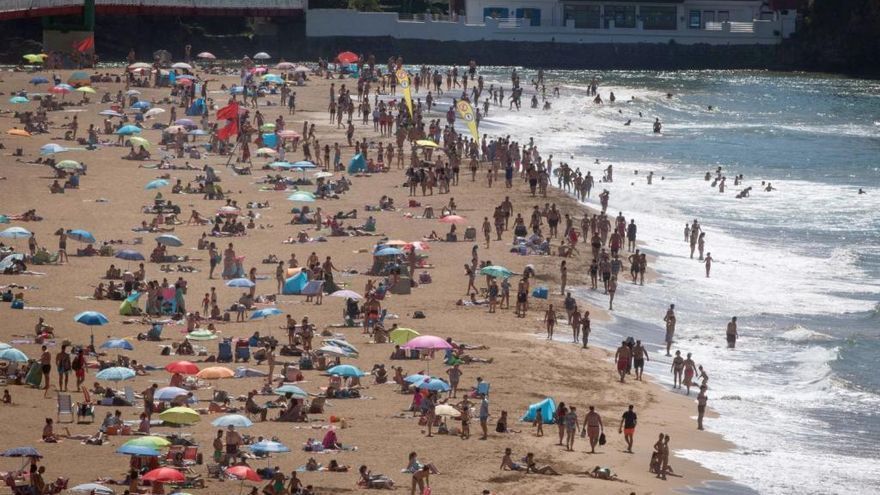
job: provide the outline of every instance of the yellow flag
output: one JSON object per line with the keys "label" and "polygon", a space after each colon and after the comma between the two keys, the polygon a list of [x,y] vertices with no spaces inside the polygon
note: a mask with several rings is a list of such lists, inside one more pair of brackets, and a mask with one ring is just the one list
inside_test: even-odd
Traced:
{"label": "yellow flag", "polygon": [[471,104],[465,100],[461,100],[456,103],[456,108],[460,117],[465,121],[475,141],[479,141],[480,137],[478,132],[475,112]]}
{"label": "yellow flag", "polygon": [[412,100],[409,76],[403,68],[399,68],[396,72],[396,77],[399,85],[403,91],[405,99],[409,112],[410,117],[413,118]]}

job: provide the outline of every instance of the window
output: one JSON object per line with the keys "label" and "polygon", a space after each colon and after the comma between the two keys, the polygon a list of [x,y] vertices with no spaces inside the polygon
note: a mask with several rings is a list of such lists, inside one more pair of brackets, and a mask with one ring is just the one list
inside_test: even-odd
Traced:
{"label": "window", "polygon": [[643,23],[644,30],[677,30],[676,7],[660,6],[640,6],[640,13]]}
{"label": "window", "polygon": [[728,22],[730,19],[730,15],[729,11],[718,11],[717,14],[717,21],[720,22]]}
{"label": "window", "polygon": [[620,28],[636,28],[636,23],[635,6],[605,5],[604,12],[605,28],[610,28],[610,21],[614,21],[615,27]]}
{"label": "window", "polygon": [[706,24],[709,23],[714,23],[715,21],[715,11],[703,11],[702,16],[703,27],[705,28]]}
{"label": "window", "polygon": [[523,25],[537,26],[541,26],[541,10],[534,8],[517,8],[516,11],[516,19],[523,19]]}
{"label": "window", "polygon": [[483,18],[504,19],[509,18],[509,12],[508,8],[496,7],[488,7],[484,9],[484,13]]}
{"label": "window", "polygon": [[590,28],[597,29],[601,27],[601,8],[597,5],[564,5],[564,17],[565,21],[574,20],[575,28]]}
{"label": "window", "polygon": [[702,27],[701,16],[701,11],[697,10],[691,10],[689,13],[688,27],[692,29],[699,29]]}

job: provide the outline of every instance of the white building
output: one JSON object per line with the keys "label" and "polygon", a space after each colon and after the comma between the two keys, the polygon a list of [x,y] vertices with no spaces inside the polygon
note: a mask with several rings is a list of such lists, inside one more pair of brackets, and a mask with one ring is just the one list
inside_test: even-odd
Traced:
{"label": "white building", "polygon": [[562,43],[667,43],[671,41],[683,44],[776,44],[794,32],[796,12],[792,11],[773,11],[766,0],[465,0],[464,16],[409,15],[390,13],[373,13],[336,9],[306,10],[306,32],[308,37],[391,37],[399,39],[422,39],[442,41],[550,41]]}

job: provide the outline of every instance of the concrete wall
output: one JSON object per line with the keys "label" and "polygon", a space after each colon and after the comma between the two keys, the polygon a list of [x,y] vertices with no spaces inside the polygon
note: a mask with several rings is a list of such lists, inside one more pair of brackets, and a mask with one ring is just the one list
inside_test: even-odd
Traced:
{"label": "concrete wall", "polygon": [[[746,24],[721,23],[716,30],[683,29],[676,31],[657,31],[636,29],[576,29],[572,26],[520,26],[504,21],[487,19],[484,24],[471,24],[460,18],[457,22],[431,20],[430,16],[422,20],[399,20],[397,13],[376,13],[337,9],[311,9],[306,11],[306,33],[308,37],[389,37],[402,40],[411,39],[445,41],[517,41],[591,44],[606,43],[622,44],[633,43],[652,43],[705,44],[728,45],[779,44],[781,36],[775,33],[780,29],[781,23],[774,21],[758,21]],[[747,27],[751,32],[738,32]]]}

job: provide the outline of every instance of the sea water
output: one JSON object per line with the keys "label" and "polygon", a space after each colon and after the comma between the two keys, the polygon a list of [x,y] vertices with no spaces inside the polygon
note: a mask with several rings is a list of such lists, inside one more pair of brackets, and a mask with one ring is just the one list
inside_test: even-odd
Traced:
{"label": "sea water", "polygon": [[[706,420],[706,427],[737,445],[727,452],[676,451],[675,455],[693,460],[762,494],[880,493],[880,376],[877,366],[880,349],[880,84],[876,82],[821,75],[734,71],[656,72],[547,71],[545,78],[550,110],[529,108],[536,72],[518,69],[526,91],[520,112],[493,105],[481,124],[481,133],[508,135],[523,143],[533,136],[545,159],[551,153],[555,167],[564,161],[597,177],[591,205],[603,188],[610,192],[609,214],[636,220],[641,248],[658,259],[651,263],[658,281],[637,287],[622,273],[611,323],[594,326],[592,341],[613,348],[627,335],[648,343],[651,358],[646,371],[671,388],[670,359],[664,356],[662,319],[669,304],[675,304],[678,321],[673,349],[692,354],[710,375],[709,405],[720,417]],[[710,279],[683,239],[684,224],[698,218],[714,261]],[[503,84],[506,98],[510,93],[510,68],[483,69],[486,84]],[[732,315],[738,317],[740,338],[734,351],[726,348],[725,328]],[[575,296],[607,308],[607,295],[577,287]],[[723,194],[703,178],[720,166],[728,181]],[[586,87],[597,76],[604,105],[594,105]],[[614,165],[614,182],[598,183],[607,164]],[[748,186],[754,187],[749,198],[736,199],[736,193]],[[651,132],[655,117],[664,124],[661,134]],[[743,186],[732,185],[736,174],[744,174]],[[776,191],[762,191],[762,181],[771,182]],[[649,170],[654,173],[652,186],[645,181]],[[609,104],[609,91],[613,91],[617,102]],[[736,494],[735,484],[723,491]]]}

